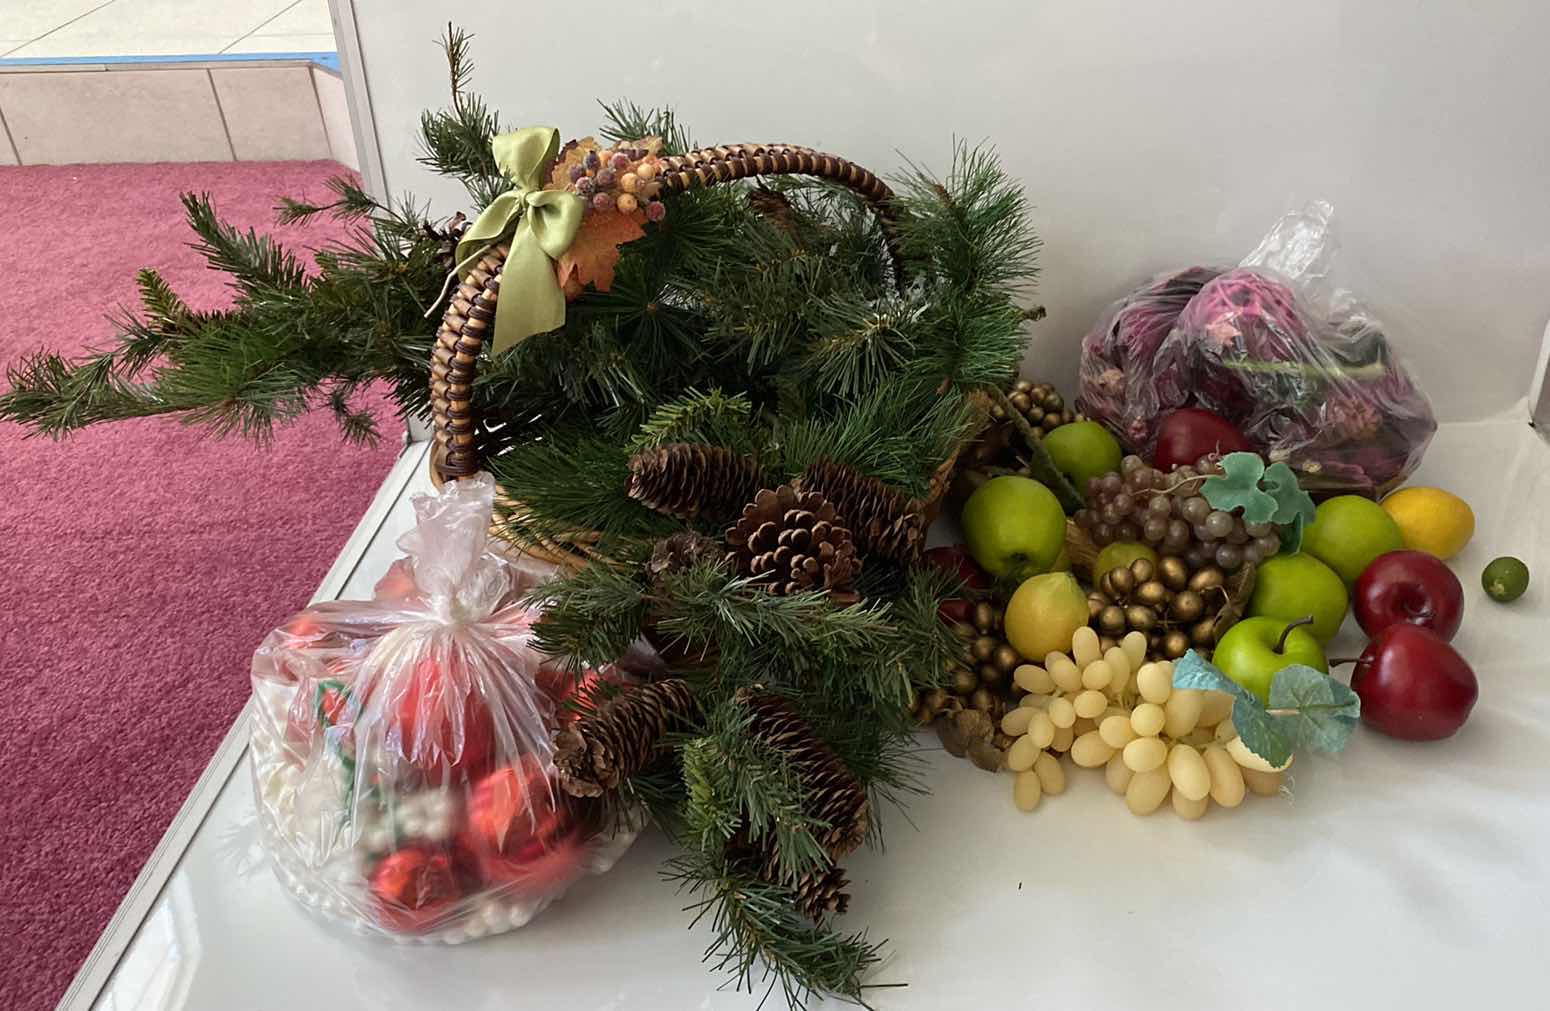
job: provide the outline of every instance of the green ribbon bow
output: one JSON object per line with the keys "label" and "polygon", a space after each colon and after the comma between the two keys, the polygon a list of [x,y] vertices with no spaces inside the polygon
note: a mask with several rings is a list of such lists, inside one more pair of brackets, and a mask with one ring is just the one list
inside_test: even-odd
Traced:
{"label": "green ribbon bow", "polygon": [[568,192],[542,189],[561,146],[557,128],[532,127],[494,136],[491,146],[498,167],[514,186],[491,202],[462,236],[456,251],[458,270],[463,271],[480,252],[510,235],[510,250],[504,266],[491,343],[491,354],[501,353],[532,335],[556,329],[564,324],[566,301],[556,276],[554,261],[569,249],[583,220],[584,198]]}

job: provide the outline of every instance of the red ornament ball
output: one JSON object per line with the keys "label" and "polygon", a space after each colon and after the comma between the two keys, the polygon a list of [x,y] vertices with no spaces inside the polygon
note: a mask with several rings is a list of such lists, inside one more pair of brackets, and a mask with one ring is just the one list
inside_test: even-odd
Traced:
{"label": "red ornament ball", "polygon": [[565,798],[539,762],[531,756],[524,756],[516,765],[499,768],[477,784],[468,801],[465,825],[459,835],[459,848],[475,874],[486,884],[512,887],[535,895],[555,892],[579,875],[584,849],[582,835]]}
{"label": "red ornament ball", "polygon": [[367,880],[377,922],[387,929],[401,933],[419,933],[432,927],[453,908],[462,896],[451,853],[425,844],[411,843],[383,857],[371,870]]}
{"label": "red ornament ball", "polygon": [[389,747],[410,764],[429,785],[470,782],[486,774],[494,764],[496,746],[493,713],[473,677],[465,672],[460,676],[452,676],[442,664],[428,658],[418,661],[408,679],[390,684],[397,695],[387,707],[391,724],[383,730]]}

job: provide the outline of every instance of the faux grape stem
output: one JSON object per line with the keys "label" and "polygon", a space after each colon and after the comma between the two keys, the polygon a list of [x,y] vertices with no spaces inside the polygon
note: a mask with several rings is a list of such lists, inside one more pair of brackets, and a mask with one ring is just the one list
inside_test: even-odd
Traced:
{"label": "faux grape stem", "polygon": [[987,387],[993,400],[1003,411],[1022,437],[1030,453],[1029,469],[1032,476],[1050,488],[1068,514],[1083,508],[1085,504],[1080,494],[1067,478],[1056,466],[1024,415],[1012,404],[1005,392],[998,387]]}
{"label": "faux grape stem", "polygon": [[1314,620],[1314,615],[1310,615],[1292,622],[1283,630],[1277,642],[1275,649],[1276,654],[1284,652],[1286,642],[1292,630],[1299,627],[1313,624]]}

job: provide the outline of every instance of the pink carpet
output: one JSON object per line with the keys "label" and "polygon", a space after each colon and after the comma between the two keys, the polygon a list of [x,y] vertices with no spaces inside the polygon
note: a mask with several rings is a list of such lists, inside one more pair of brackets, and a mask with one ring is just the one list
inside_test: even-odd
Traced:
{"label": "pink carpet", "polygon": [[[0,961],[7,1008],[40,1010],[56,1003],[246,699],[248,657],[263,633],[309,598],[395,457],[400,425],[385,417],[383,443],[372,449],[348,448],[321,412],[281,432],[268,451],[233,439],[218,442],[171,419],[136,421],[86,431],[62,443],[24,437],[20,428],[0,422],[0,453],[6,481],[0,500],[0,776]],[[134,271],[155,264],[196,308],[216,308],[229,300],[225,283],[188,249],[179,191],[209,190],[224,216],[244,227],[272,228],[276,195],[324,196],[323,181],[341,169],[331,161],[0,168],[0,367],[37,346],[78,349],[103,342],[112,332],[103,314],[134,299]],[[336,234],[332,223],[280,231],[300,248],[315,247]]]}

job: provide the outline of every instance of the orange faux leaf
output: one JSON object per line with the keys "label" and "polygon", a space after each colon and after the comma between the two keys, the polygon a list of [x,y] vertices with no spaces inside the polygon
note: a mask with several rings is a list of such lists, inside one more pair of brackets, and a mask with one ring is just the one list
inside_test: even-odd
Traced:
{"label": "orange faux leaf", "polygon": [[646,219],[644,213],[638,210],[628,214],[612,211],[594,213],[585,218],[571,246],[556,262],[557,280],[568,301],[573,300],[590,284],[598,291],[610,291],[622,245],[644,236],[643,224]]}
{"label": "orange faux leaf", "polygon": [[564,190],[570,188],[569,168],[573,165],[582,164],[587,154],[594,151],[602,152],[602,148],[596,138],[590,137],[573,140],[564,145],[552,168],[548,185],[544,188],[554,190]]}

